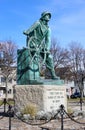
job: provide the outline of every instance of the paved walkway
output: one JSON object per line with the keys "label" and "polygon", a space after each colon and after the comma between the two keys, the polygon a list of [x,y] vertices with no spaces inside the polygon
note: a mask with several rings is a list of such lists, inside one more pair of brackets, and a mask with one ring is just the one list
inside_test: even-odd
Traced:
{"label": "paved walkway", "polygon": [[[12,118],[11,126],[11,130],[41,130],[40,126],[41,128],[41,126],[37,125],[39,126],[34,126],[28,125],[16,119],[17,120],[13,119]],[[72,121],[69,119],[65,119],[64,122],[64,130],[85,130],[85,125],[82,125],[81,123],[81,125]],[[53,130],[61,130],[61,121],[59,120],[54,120],[42,126],[46,127],[51,128]],[[2,118],[4,119],[0,120],[0,130],[9,130],[9,119],[7,118]],[[84,122],[85,122],[85,119],[82,119],[79,121]]]}
{"label": "paved walkway", "polygon": [[[32,126],[24,123],[17,119],[12,118],[11,123],[11,130],[41,130],[40,125],[36,126]],[[68,119],[64,119],[63,125],[64,123],[64,130],[85,130],[85,124],[83,125],[84,124],[79,124],[74,122],[67,118]],[[42,126],[49,127],[52,129],[50,130],[61,130],[61,120],[60,119],[58,120],[53,120],[50,122]],[[0,117],[0,130],[9,130],[9,118],[5,117],[4,118]],[[70,103],[68,104],[71,109],[76,110],[80,110],[80,104],[76,102],[77,103],[73,102],[75,103]],[[81,118],[82,117],[75,117],[75,120],[78,120],[80,122],[85,123],[85,117]],[[85,105],[84,103],[82,109],[85,110]]]}

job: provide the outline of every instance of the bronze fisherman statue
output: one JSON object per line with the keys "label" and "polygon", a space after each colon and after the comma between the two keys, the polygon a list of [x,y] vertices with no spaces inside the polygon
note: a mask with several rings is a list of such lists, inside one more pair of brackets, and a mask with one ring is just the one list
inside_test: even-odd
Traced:
{"label": "bronze fisherman statue", "polygon": [[[58,78],[55,74],[54,68],[52,55],[50,54],[51,38],[51,31],[48,25],[48,23],[51,18],[51,13],[47,12],[43,12],[41,15],[41,18],[30,27],[30,28],[23,32],[27,37],[26,43],[26,47],[29,48],[31,53],[32,57],[37,57],[37,55],[41,56],[44,60],[44,54],[45,56],[45,60],[44,62],[46,66],[49,70],[51,74],[51,78],[54,79],[58,79]],[[36,61],[37,63],[37,60]]]}

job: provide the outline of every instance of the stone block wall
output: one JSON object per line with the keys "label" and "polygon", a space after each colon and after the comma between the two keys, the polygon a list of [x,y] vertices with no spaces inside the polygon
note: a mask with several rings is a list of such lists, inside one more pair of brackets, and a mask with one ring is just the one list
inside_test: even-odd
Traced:
{"label": "stone block wall", "polygon": [[35,85],[17,85],[15,88],[15,93],[14,97],[15,101],[15,107],[19,112],[21,110],[26,106],[30,104],[32,104],[36,105],[37,109],[40,110],[41,109],[42,111],[43,107],[43,86]]}

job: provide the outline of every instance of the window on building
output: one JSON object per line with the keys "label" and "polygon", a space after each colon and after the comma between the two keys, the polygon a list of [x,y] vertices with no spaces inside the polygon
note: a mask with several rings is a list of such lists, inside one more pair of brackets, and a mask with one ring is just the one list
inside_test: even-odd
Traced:
{"label": "window on building", "polygon": [[8,91],[8,94],[11,94],[12,90],[10,88]]}
{"label": "window on building", "polygon": [[6,80],[6,78],[5,77],[1,77],[1,82],[5,82]]}
{"label": "window on building", "polygon": [[0,91],[4,91],[3,92],[4,95],[6,92],[6,87],[0,87]]}

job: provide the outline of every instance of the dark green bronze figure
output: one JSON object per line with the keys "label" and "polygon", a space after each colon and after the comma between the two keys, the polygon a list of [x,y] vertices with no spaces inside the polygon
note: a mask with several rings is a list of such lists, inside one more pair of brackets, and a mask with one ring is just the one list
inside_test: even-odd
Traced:
{"label": "dark green bronze figure", "polygon": [[17,62],[18,66],[17,73],[17,83],[20,84],[29,84],[34,81],[35,83],[35,81],[39,81],[40,80],[40,76],[39,74],[40,70],[40,66],[43,64],[47,65],[46,66],[49,70],[51,74],[51,79],[58,79],[58,77],[56,77],[54,69],[53,60],[51,53],[50,55],[51,38],[51,31],[48,25],[48,23],[51,18],[51,13],[47,12],[43,12],[41,15],[41,18],[36,22],[27,30],[23,32],[27,37],[26,44],[26,48],[21,49],[23,50],[18,50],[18,55]]}
{"label": "dark green bronze figure", "polygon": [[[51,17],[51,13],[47,12],[43,12],[41,15],[41,18],[36,22],[27,30],[23,32],[27,37],[27,40],[26,45],[29,49],[30,47],[30,49],[32,56],[33,57],[37,56],[35,57],[37,58],[38,55],[42,57],[43,58],[47,68],[49,69],[51,73],[52,79],[57,79],[56,75],[55,74],[54,68],[53,61],[52,57],[50,53],[51,37],[51,31],[48,25],[48,23]],[[36,59],[36,62],[37,62],[38,59]]]}

